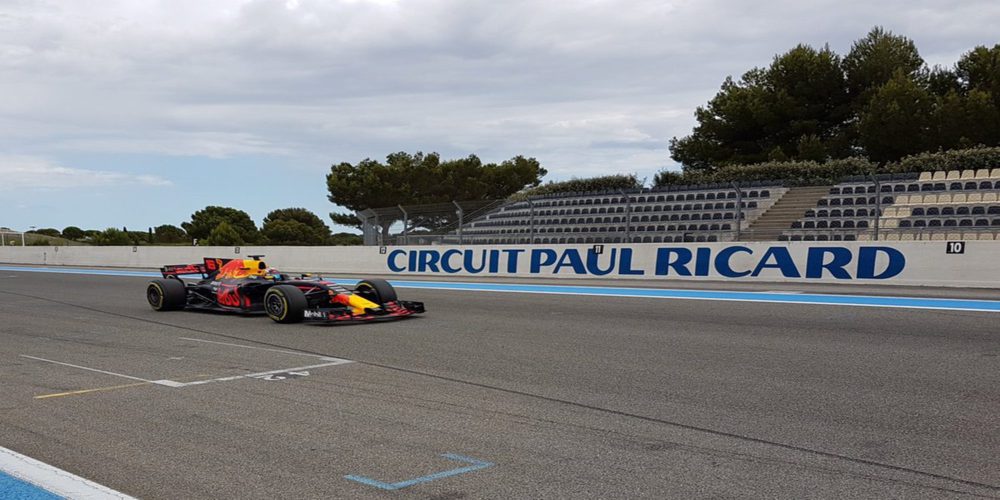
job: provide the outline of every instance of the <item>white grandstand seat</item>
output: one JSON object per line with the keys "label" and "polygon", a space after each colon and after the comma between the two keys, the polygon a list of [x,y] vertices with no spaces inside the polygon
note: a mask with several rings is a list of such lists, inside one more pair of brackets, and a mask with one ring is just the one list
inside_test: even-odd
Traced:
{"label": "white grandstand seat", "polygon": [[990,178],[1000,178],[1000,168],[995,168],[991,170]]}
{"label": "white grandstand seat", "polygon": [[963,234],[961,233],[948,233],[945,237],[949,240],[962,240],[963,238]]}
{"label": "white grandstand seat", "polygon": [[946,234],[937,232],[931,234],[930,240],[936,241],[945,240],[946,238]]}
{"label": "white grandstand seat", "polygon": [[900,239],[900,234],[896,233],[889,233],[885,235],[883,239],[889,241],[899,241]]}
{"label": "white grandstand seat", "polygon": [[870,241],[871,239],[871,235],[867,233],[861,233],[857,235],[856,239],[859,241]]}
{"label": "white grandstand seat", "polygon": [[916,239],[916,237],[914,233],[910,232],[906,232],[901,234],[899,239],[902,241],[912,241]]}
{"label": "white grandstand seat", "polygon": [[910,203],[910,196],[905,194],[901,195],[899,195],[895,197],[895,205],[905,205]]}
{"label": "white grandstand seat", "polygon": [[892,206],[894,207],[889,207],[885,209],[884,208],[883,215],[884,217],[888,217],[890,218],[899,216],[897,215],[900,207],[898,207]]}
{"label": "white grandstand seat", "polygon": [[994,233],[986,232],[982,232],[981,234],[980,232],[978,239],[981,240],[994,240],[996,236]]}
{"label": "white grandstand seat", "polygon": [[887,219],[883,219],[882,222],[883,227],[891,229],[891,228],[895,228],[898,227],[899,219],[893,218],[889,218]]}
{"label": "white grandstand seat", "polygon": [[986,179],[990,177],[990,173],[989,169],[978,169],[975,174],[975,178],[978,179]]}
{"label": "white grandstand seat", "polygon": [[975,171],[973,170],[963,170],[961,175],[961,179],[965,180],[966,179],[974,179],[975,177]]}
{"label": "white grandstand seat", "polygon": [[969,193],[967,196],[967,202],[970,203],[978,203],[982,202],[982,194],[980,193]]}
{"label": "white grandstand seat", "polygon": [[942,180],[950,179],[951,172],[939,171],[935,171],[932,175],[932,179],[935,181]]}
{"label": "white grandstand seat", "polygon": [[987,203],[1000,201],[1000,196],[995,192],[986,192],[988,193],[983,193],[982,197],[982,201]]}
{"label": "white grandstand seat", "polygon": [[935,204],[938,202],[938,198],[939,198],[937,194],[927,194],[922,197],[922,199],[921,203],[924,204]]}
{"label": "white grandstand seat", "polygon": [[932,172],[921,172],[918,178],[918,181],[931,181],[933,177],[931,176],[933,176]]}
{"label": "white grandstand seat", "polygon": [[950,202],[954,204],[965,203],[967,202],[967,195],[964,193],[956,193],[951,196],[951,200]]}
{"label": "white grandstand seat", "polygon": [[956,180],[960,179],[961,175],[961,172],[957,170],[946,171],[946,179],[944,180]]}

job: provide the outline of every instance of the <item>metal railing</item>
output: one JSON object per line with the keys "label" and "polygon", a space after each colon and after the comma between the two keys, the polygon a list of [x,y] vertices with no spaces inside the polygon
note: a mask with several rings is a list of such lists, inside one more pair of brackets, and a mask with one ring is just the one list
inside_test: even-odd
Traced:
{"label": "metal railing", "polygon": [[0,246],[25,246],[25,233],[11,230],[0,230]]}

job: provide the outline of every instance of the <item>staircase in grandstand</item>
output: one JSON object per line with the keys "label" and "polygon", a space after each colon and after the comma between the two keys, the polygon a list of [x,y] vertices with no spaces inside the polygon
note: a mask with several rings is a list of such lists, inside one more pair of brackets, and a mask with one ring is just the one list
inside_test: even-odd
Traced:
{"label": "staircase in grandstand", "polygon": [[828,187],[821,186],[819,187],[792,187],[772,206],[751,224],[741,239],[748,241],[774,241],[810,208],[815,207],[819,199],[828,193]]}

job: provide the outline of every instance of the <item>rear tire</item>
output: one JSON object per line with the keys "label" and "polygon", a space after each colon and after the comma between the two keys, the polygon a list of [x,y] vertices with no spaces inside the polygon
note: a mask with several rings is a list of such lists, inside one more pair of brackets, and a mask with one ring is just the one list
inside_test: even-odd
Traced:
{"label": "rear tire", "polygon": [[264,296],[264,309],[268,316],[274,321],[280,323],[294,323],[301,322],[304,317],[304,312],[308,306],[308,302],[303,292],[298,288],[291,285],[275,285],[268,289]]}
{"label": "rear tire", "polygon": [[395,289],[385,279],[366,279],[359,282],[355,287],[355,293],[366,299],[381,305],[387,302],[398,301]]}
{"label": "rear tire", "polygon": [[147,299],[151,307],[157,311],[166,311],[183,309],[187,303],[187,291],[184,283],[175,279],[158,279],[150,282],[147,287]]}

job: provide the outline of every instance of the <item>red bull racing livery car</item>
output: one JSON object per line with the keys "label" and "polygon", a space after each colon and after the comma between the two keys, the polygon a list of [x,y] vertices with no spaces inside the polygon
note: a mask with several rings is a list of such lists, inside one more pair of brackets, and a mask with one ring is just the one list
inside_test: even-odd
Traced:
{"label": "red bull racing livery car", "polygon": [[[161,268],[162,279],[151,280],[146,289],[147,300],[154,310],[161,311],[188,309],[233,312],[248,314],[264,313],[278,323],[293,323],[305,321],[322,323],[365,322],[401,319],[424,311],[423,302],[399,301],[393,287],[383,279],[365,279],[356,284],[353,290],[319,277],[304,275],[293,277],[270,268],[260,259],[264,256],[250,256],[250,259],[205,258],[202,264],[170,265]],[[200,274],[202,279],[196,282],[184,282],[179,276]]]}

